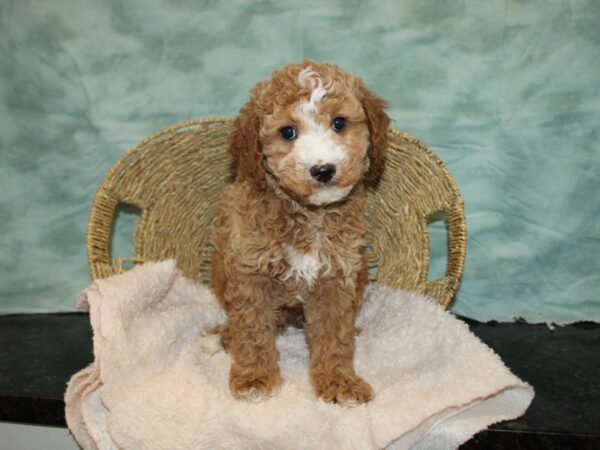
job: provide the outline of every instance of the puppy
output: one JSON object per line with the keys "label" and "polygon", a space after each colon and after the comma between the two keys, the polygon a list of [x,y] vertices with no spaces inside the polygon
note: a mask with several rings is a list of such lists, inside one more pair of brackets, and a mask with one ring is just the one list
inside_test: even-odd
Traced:
{"label": "puppy", "polygon": [[389,119],[384,110],[385,102],[366,88],[361,80],[332,64],[305,61],[287,65],[256,85],[235,121],[230,139],[229,150],[237,165],[236,181],[223,193],[219,206],[212,274],[213,289],[227,314],[228,320],[222,331],[222,340],[232,357],[229,384],[232,395],[239,399],[254,400],[270,396],[281,384],[275,333],[288,321],[303,322],[310,355],[309,374],[315,393],[326,401],[352,406],[369,401],[374,396],[372,388],[353,369],[355,320],[367,279],[367,269],[364,252],[367,224],[364,216],[366,207],[365,176],[381,166],[387,141]]}

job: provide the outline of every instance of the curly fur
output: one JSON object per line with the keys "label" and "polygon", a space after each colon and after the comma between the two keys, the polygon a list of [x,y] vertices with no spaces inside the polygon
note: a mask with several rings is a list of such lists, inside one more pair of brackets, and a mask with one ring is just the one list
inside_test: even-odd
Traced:
{"label": "curly fur", "polygon": [[[236,398],[254,399],[271,395],[281,383],[275,333],[289,323],[304,324],[310,355],[309,375],[316,393],[325,400],[346,404],[360,404],[373,397],[372,388],[354,372],[353,362],[356,315],[367,279],[367,269],[364,257],[366,193],[363,186],[367,173],[376,173],[384,158],[389,120],[384,110],[385,102],[368,90],[360,79],[331,64],[305,61],[287,65],[256,85],[235,121],[230,140],[230,151],[237,165],[237,179],[223,194],[219,207],[212,277],[214,290],[229,318],[221,336],[231,355],[230,390]],[[338,170],[330,183],[319,183],[309,176],[309,165],[328,162],[334,160]],[[292,125],[298,129],[298,138],[288,142],[279,135],[280,128]],[[344,117],[348,125],[339,133],[330,128],[334,117]]]}

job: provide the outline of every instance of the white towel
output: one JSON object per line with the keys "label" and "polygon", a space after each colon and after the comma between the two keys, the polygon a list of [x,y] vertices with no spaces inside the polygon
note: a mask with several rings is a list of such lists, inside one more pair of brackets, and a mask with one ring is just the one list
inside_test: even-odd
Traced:
{"label": "white towel", "polygon": [[533,388],[510,373],[495,353],[469,331],[468,327],[427,297],[377,284],[368,285],[358,321],[362,333],[356,337],[355,369],[374,388],[375,398],[366,405],[348,408],[320,401],[313,392],[307,376],[308,354],[302,331],[292,328],[277,339],[284,384],[275,396],[258,404],[234,400],[227,389],[230,358],[205,331],[224,321],[225,317],[209,288],[186,279],[177,269],[173,261],[144,264],[122,275],[96,281],[78,296],[79,307],[89,307],[94,337],[95,362],[72,377],[65,396],[67,423],[77,442],[85,449],[357,449],[394,448],[453,449],[490,424],[522,415],[534,396]]}

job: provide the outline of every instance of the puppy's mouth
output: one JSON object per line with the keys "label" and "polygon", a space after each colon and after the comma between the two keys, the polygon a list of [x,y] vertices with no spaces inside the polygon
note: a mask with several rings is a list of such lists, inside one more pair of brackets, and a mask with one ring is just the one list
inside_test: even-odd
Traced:
{"label": "puppy's mouth", "polygon": [[307,202],[313,205],[318,206],[326,205],[338,202],[344,199],[349,195],[353,188],[353,185],[344,187],[333,184],[326,184],[328,185],[319,186],[317,190],[307,198]]}

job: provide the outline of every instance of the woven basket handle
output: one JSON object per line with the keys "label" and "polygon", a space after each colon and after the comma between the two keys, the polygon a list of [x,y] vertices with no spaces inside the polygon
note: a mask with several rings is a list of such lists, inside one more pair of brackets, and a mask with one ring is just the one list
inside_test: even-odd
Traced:
{"label": "woven basket handle", "polygon": [[105,278],[114,274],[111,266],[110,253],[114,214],[118,204],[118,199],[101,187],[95,195],[88,222],[87,235],[86,239],[87,243],[88,265],[90,273],[94,279]]}
{"label": "woven basket handle", "polygon": [[126,265],[130,263],[138,263],[143,261],[137,257],[112,258],[110,252],[113,236],[113,229],[119,204],[123,202],[107,189],[101,187],[96,193],[88,222],[87,236],[88,267],[93,279],[104,278],[121,273],[127,270]]}
{"label": "woven basket handle", "polygon": [[466,251],[466,225],[464,211],[464,202],[460,199],[456,199],[453,203],[441,209],[439,212],[442,213],[448,229],[448,256],[445,274],[443,278],[434,280],[424,281],[422,288],[422,292],[435,298],[445,306],[449,305],[460,284],[460,281],[463,270]]}
{"label": "woven basket handle", "polygon": [[466,227],[464,211],[464,202],[459,199],[445,210],[448,229],[448,258],[446,272],[446,277],[452,277],[459,281],[463,272],[466,249]]}

